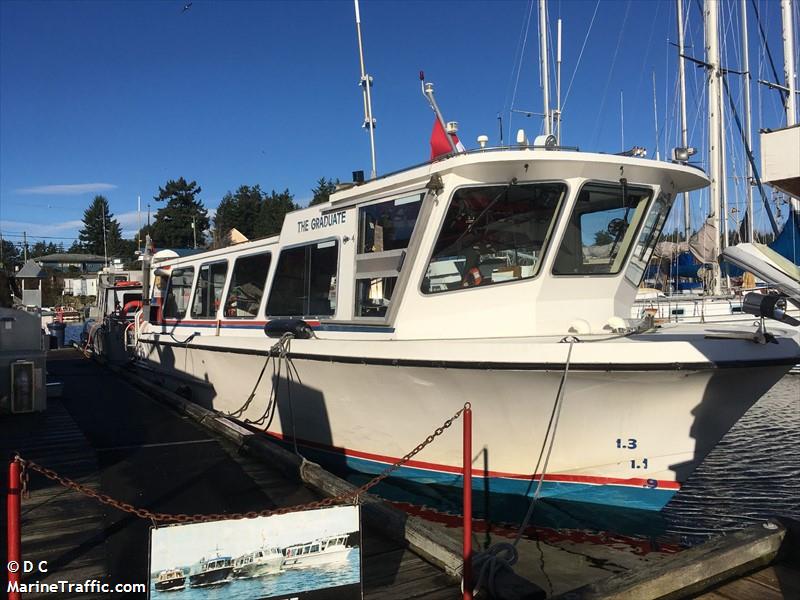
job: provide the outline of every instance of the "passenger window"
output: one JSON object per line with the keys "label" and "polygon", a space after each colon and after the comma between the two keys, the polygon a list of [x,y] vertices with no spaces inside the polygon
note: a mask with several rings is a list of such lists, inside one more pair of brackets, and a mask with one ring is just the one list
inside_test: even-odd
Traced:
{"label": "passenger window", "polygon": [[219,308],[227,272],[227,260],[215,263],[205,264],[200,267],[191,313],[192,317],[203,319],[216,318],[217,312]]}
{"label": "passenger window", "polygon": [[419,193],[366,206],[359,208],[359,230],[358,253],[356,259],[356,273],[355,316],[384,318],[389,307],[393,292],[404,258],[405,251],[410,241],[421,209],[423,194]]}
{"label": "passenger window", "polygon": [[619,272],[631,247],[634,236],[644,214],[651,195],[651,190],[631,187],[626,184],[604,184],[588,183],[581,189],[561,243],[553,268],[553,274],[560,275],[614,274]]}
{"label": "passenger window", "polygon": [[338,262],[338,242],[333,240],[282,250],[279,256],[274,279],[271,289],[266,311],[268,316],[332,316],[336,309],[336,286]]}
{"label": "passenger window", "polygon": [[672,198],[670,194],[661,193],[655,200],[646,220],[633,251],[631,262],[626,271],[625,275],[627,279],[637,286],[641,283],[645,271],[659,239],[665,222],[672,204]]}
{"label": "passenger window", "polygon": [[411,196],[394,200],[366,206],[359,209],[359,254],[381,252],[407,248],[410,239],[421,207],[422,194],[416,194]]}
{"label": "passenger window", "polygon": [[181,319],[185,316],[189,303],[194,272],[192,267],[181,268],[179,267],[172,270],[169,282],[169,289],[165,300],[163,312],[164,318]]}
{"label": "passenger window", "polygon": [[268,252],[255,255],[240,257],[235,260],[230,284],[225,304],[224,316],[231,318],[251,318],[257,316],[264,291],[271,258]]}
{"label": "passenger window", "polygon": [[534,277],[537,272],[551,235],[558,211],[567,189],[565,183],[542,183],[462,188],[454,193],[420,290],[426,294],[489,285]]}

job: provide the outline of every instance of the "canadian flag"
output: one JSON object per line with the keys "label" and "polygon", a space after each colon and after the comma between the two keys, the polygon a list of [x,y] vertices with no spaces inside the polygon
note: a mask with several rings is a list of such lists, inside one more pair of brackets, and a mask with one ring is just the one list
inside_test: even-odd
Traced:
{"label": "canadian flag", "polygon": [[[447,138],[447,134],[437,117],[434,122],[430,140],[431,152],[430,160],[433,160],[440,156],[453,152]],[[460,152],[464,152],[465,149],[454,132],[451,136],[456,148]]]}

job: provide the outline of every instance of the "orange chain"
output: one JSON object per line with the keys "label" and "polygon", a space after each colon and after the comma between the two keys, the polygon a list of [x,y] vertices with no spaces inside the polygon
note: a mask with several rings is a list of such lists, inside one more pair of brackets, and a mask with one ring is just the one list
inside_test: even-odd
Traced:
{"label": "orange chain", "polygon": [[315,509],[338,504],[351,503],[390,475],[409,461],[431,443],[455,422],[471,404],[467,403],[412,450],[371,480],[356,489],[334,496],[301,505],[241,513],[187,514],[182,513],[174,514],[153,512],[113,498],[66,477],[61,476],[54,471],[17,455],[14,460],[20,463],[22,470],[23,489],[27,488],[26,480],[28,469],[35,471],[67,488],[71,489],[90,497],[103,504],[116,508],[121,511],[135,515],[143,519],[166,523],[197,523],[215,521],[226,519],[247,519]]}

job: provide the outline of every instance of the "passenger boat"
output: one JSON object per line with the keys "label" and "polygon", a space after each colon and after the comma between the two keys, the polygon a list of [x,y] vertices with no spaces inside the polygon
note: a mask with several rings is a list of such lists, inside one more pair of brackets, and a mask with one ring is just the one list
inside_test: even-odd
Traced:
{"label": "passenger boat", "polygon": [[191,587],[201,587],[225,584],[231,580],[233,571],[233,561],[231,557],[226,557],[220,556],[218,552],[215,557],[210,559],[203,558],[192,567],[189,577],[189,582]]}
{"label": "passenger boat", "polygon": [[233,573],[235,578],[251,578],[276,573],[280,571],[284,561],[284,556],[279,548],[262,546],[261,548],[238,557],[234,560],[234,568]]}
{"label": "passenger boat", "polygon": [[186,575],[182,569],[174,568],[162,570],[156,578],[155,587],[156,591],[176,591],[184,588],[185,586]]}
{"label": "passenger boat", "polygon": [[[628,156],[587,153],[538,144],[463,152],[339,191],[327,203],[288,213],[279,235],[185,257],[154,255],[150,305],[136,319],[137,366],[168,388],[189,392],[196,402],[258,425],[273,439],[296,444],[301,452],[326,465],[376,473],[398,460],[468,400],[474,411],[474,447],[486,449],[487,464],[474,483],[496,493],[530,495],[565,500],[658,510],[664,506],[723,435],[800,357],[796,332],[770,321],[766,333],[756,319],[729,325],[691,324],[655,327],[630,320],[630,313],[643,273],[676,195],[708,185],[706,174],[692,166]],[[449,431],[394,474],[428,484],[460,486],[461,435]],[[283,369],[259,377],[270,355]],[[293,332],[292,344],[264,336]]]}
{"label": "passenger boat", "polygon": [[347,535],[341,535],[322,538],[302,544],[293,545],[284,549],[284,568],[297,568],[312,567],[324,564],[340,562],[345,562],[353,548],[346,546]]}

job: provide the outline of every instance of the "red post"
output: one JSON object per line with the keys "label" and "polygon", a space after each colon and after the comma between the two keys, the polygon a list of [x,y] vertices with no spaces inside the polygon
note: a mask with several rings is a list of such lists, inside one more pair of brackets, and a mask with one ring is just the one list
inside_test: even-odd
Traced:
{"label": "red post", "polygon": [[[7,556],[8,564],[6,565],[9,584],[20,584],[21,558],[20,504],[21,500],[20,479],[20,464],[13,459],[9,466],[9,483],[7,499]],[[8,590],[8,600],[20,600],[21,593]],[[16,562],[17,569],[13,571],[9,568],[11,561]]]}
{"label": "red post", "polygon": [[472,600],[473,596],[472,583],[472,414],[470,406],[467,402],[463,415],[463,561],[463,600]]}

